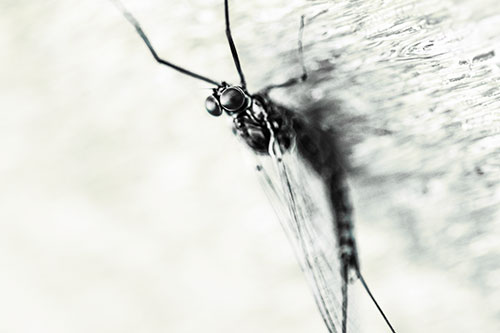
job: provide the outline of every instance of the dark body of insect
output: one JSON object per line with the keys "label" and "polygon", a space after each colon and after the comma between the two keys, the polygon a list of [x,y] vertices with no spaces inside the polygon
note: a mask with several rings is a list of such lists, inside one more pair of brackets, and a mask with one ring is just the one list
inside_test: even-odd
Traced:
{"label": "dark body of insect", "polygon": [[230,85],[224,82],[222,86],[213,89],[213,94],[206,99],[205,105],[208,112],[215,116],[220,116],[224,112],[233,118],[233,132],[241,138],[255,152],[259,154],[270,154],[278,147],[283,153],[295,145],[299,155],[325,182],[334,214],[335,228],[342,270],[341,275],[346,280],[351,268],[357,275],[359,264],[353,231],[352,214],[352,208],[349,198],[348,189],[345,183],[345,171],[339,159],[339,153],[335,150],[331,133],[308,123],[303,117],[283,106],[279,105],[271,100],[267,91],[251,95],[243,87]]}

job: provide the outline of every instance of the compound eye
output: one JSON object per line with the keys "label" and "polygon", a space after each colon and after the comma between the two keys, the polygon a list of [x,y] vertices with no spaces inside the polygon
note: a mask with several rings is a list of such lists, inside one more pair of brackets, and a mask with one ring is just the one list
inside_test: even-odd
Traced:
{"label": "compound eye", "polygon": [[220,101],[223,107],[227,110],[231,112],[237,111],[245,104],[246,98],[244,92],[240,89],[236,87],[230,87],[223,91],[220,97]]}
{"label": "compound eye", "polygon": [[222,114],[222,110],[217,100],[214,96],[210,96],[206,98],[205,105],[206,109],[211,115],[215,116],[219,116]]}

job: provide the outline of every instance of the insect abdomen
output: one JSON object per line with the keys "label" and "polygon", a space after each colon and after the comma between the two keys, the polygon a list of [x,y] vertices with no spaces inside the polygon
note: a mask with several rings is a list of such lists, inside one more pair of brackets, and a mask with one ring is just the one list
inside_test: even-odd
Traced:
{"label": "insect abdomen", "polygon": [[300,118],[295,117],[293,124],[297,149],[300,155],[317,173],[323,179],[329,195],[329,199],[334,215],[334,221],[333,225],[337,240],[337,244],[339,248],[339,257],[345,270],[353,269],[358,272],[359,267],[359,263],[353,227],[353,209],[350,201],[348,188],[342,155],[336,147],[336,140],[333,134],[318,127],[309,124]]}

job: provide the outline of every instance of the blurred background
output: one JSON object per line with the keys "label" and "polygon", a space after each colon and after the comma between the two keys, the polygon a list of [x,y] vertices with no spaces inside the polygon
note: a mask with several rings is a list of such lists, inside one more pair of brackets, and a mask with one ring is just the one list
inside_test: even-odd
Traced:
{"label": "blurred background", "polygon": [[[155,63],[142,41],[109,1],[1,1],[0,6],[0,153],[0,332],[327,332],[285,237],[254,175],[254,167],[228,129],[228,122],[210,117],[203,108],[211,87]],[[303,85],[276,93],[276,99],[299,110],[319,100],[340,107],[334,118],[324,113],[324,121],[339,128],[348,153],[357,219],[356,229],[364,275],[399,332],[498,332],[500,328],[499,155],[500,9],[496,1],[377,1],[231,0],[233,33],[251,92],[300,74],[296,51],[299,17],[306,14],[305,57],[311,79]],[[225,39],[222,0],[127,0],[124,4],[138,17],[159,54],[169,60],[217,80],[238,81]],[[387,332],[372,306],[361,299],[356,317],[365,332]]]}

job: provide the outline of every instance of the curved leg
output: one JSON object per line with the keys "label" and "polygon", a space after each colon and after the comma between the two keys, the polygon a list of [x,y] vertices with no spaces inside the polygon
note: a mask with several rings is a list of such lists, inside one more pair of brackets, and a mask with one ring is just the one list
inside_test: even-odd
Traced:
{"label": "curved leg", "polygon": [[301,17],[299,30],[298,43],[298,50],[299,60],[301,65],[302,71],[302,75],[298,78],[293,78],[280,84],[276,84],[268,86],[263,91],[267,93],[273,89],[278,88],[282,88],[289,87],[302,82],[306,81],[308,76],[304,61],[303,48],[303,33],[305,25],[305,18],[303,14]]}

